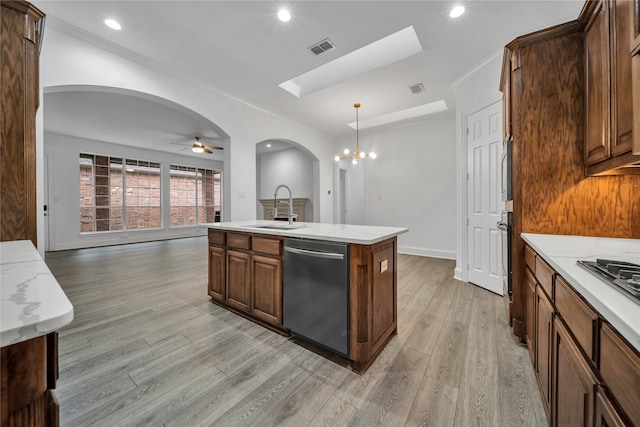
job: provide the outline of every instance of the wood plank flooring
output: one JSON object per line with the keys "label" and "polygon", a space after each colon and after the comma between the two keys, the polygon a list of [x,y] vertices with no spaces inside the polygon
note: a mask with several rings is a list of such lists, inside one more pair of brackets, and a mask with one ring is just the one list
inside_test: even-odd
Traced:
{"label": "wood plank flooring", "polygon": [[398,332],[365,375],[358,375],[339,364],[326,359],[296,343],[212,304],[206,294],[207,270],[207,238],[194,238],[120,246],[48,253],[45,260],[74,305],[76,319],[59,333],[60,377],[57,390],[62,426],[272,426],[545,426],[547,422],[527,349],[515,342],[508,327],[503,299],[491,293],[453,278],[454,261],[404,255],[398,258]]}

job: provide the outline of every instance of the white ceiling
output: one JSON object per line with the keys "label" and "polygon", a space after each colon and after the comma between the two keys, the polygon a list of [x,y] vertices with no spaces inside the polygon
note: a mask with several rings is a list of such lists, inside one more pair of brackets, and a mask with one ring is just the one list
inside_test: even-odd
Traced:
{"label": "white ceiling", "polygon": [[[467,0],[465,14],[454,20],[447,16],[454,1],[115,1],[60,1],[42,0],[33,3],[47,14],[47,26],[70,32],[98,44],[105,42],[153,67],[200,84],[317,131],[333,139],[354,133],[346,124],[354,121],[354,102],[361,102],[360,120],[441,100],[449,106],[449,114],[456,109],[452,83],[494,54],[515,37],[538,29],[577,19],[584,0],[544,1],[509,0],[499,1]],[[411,25],[414,27],[424,52],[299,98],[278,87],[281,83]],[[98,136],[114,128],[108,120],[117,119],[121,135],[109,135],[114,138],[138,135],[127,127],[141,128],[146,110],[139,104],[135,114],[121,114],[105,111],[125,108],[120,100],[100,94],[99,108],[101,120],[81,120],[96,111],[89,96],[79,99],[78,94],[71,93],[75,102],[64,101],[64,94],[45,94],[45,128],[63,131],[68,123],[91,122]],[[153,140],[164,147],[179,134],[215,135],[215,129],[198,129],[198,121],[185,112],[183,123],[165,122],[165,128],[157,128],[158,119],[150,123]],[[317,57],[306,48],[328,37],[337,47]],[[279,6],[285,4],[290,8],[293,18],[289,23],[278,22],[276,15]],[[102,21],[108,17],[118,20],[123,27],[120,32],[109,29]],[[412,94],[408,86],[423,82],[426,91],[417,95]],[[148,103],[150,117],[158,114],[151,99]],[[184,117],[174,112],[168,120],[181,121]],[[88,124],[78,133],[91,132]],[[180,130],[171,134],[168,125]],[[51,114],[50,107],[60,111]],[[171,108],[161,104],[160,109]]]}

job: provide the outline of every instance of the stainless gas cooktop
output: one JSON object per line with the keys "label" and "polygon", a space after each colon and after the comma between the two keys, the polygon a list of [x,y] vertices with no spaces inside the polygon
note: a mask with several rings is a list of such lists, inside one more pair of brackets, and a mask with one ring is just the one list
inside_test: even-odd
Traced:
{"label": "stainless gas cooktop", "polygon": [[578,260],[577,263],[604,281],[608,283],[624,293],[636,302],[640,304],[640,265],[628,262],[604,259],[598,259],[595,261]]}

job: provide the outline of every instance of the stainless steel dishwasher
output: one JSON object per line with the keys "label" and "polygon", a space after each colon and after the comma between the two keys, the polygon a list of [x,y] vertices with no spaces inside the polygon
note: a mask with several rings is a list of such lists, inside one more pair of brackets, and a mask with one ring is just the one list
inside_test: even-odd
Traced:
{"label": "stainless steel dishwasher", "polygon": [[308,340],[343,356],[349,356],[349,248],[347,244],[301,239],[286,238],[284,242],[284,264],[283,303],[284,307],[283,318],[284,326],[290,329],[293,335]]}

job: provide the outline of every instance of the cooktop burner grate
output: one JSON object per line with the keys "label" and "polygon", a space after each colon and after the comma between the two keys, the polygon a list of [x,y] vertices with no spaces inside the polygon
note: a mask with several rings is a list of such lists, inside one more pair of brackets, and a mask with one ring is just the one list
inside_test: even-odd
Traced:
{"label": "cooktop burner grate", "polygon": [[622,261],[603,259],[596,259],[596,261],[578,260],[578,264],[611,285],[620,290],[629,296],[635,301],[640,303],[640,265],[633,263]]}

